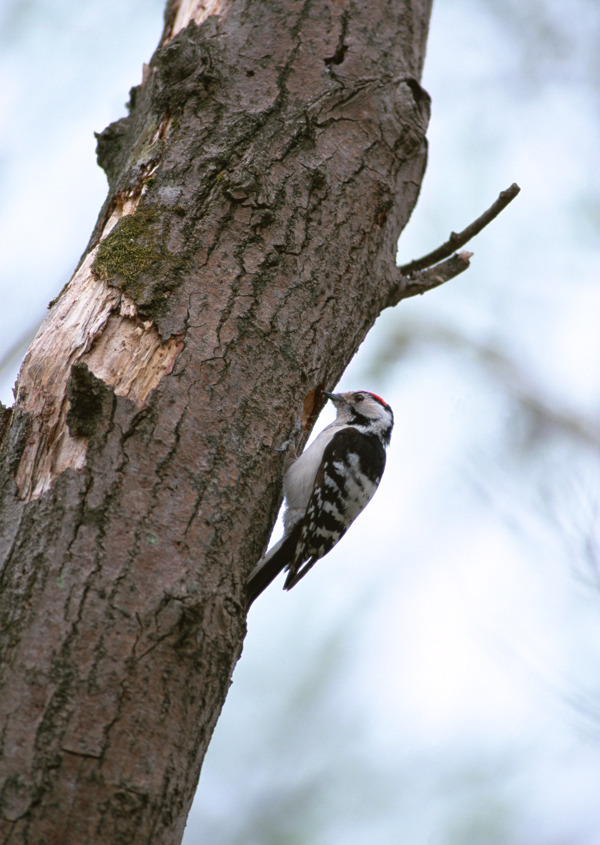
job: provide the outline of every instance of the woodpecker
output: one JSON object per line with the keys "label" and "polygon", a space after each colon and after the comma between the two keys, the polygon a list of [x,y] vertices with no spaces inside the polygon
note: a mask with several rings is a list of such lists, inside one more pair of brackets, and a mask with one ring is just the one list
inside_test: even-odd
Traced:
{"label": "woodpecker", "polygon": [[288,570],[283,589],[289,590],[303,577],[315,563],[332,549],[373,496],[382,476],[393,425],[393,412],[389,405],[377,395],[366,391],[337,394],[323,392],[333,402],[337,415],[335,421],[326,427],[313,442],[286,470],[283,481],[286,504],[283,538],[257,563],[246,584],[246,598],[249,606],[282,570]]}

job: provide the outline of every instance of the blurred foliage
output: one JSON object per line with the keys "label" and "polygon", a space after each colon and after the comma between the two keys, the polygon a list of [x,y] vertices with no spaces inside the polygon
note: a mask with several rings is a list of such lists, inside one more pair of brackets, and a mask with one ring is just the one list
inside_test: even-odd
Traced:
{"label": "blurred foliage", "polygon": [[562,396],[546,396],[533,375],[526,372],[526,367],[496,341],[486,341],[469,335],[465,329],[430,319],[427,309],[423,309],[422,316],[418,321],[399,319],[393,329],[379,336],[379,346],[369,364],[366,375],[373,377],[405,361],[407,356],[430,352],[437,347],[446,355],[460,356],[482,370],[484,374],[513,406],[518,417],[518,439],[513,438],[517,427],[512,418],[508,443],[520,452],[538,448],[543,440],[550,437],[566,438],[578,445],[600,451],[600,429],[596,419],[588,419],[579,411],[560,406]]}

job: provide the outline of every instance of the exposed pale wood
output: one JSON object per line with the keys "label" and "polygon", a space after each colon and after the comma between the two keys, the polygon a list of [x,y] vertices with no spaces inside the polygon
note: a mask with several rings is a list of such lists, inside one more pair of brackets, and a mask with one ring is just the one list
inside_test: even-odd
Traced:
{"label": "exposed pale wood", "polygon": [[67,289],[54,305],[31,344],[20,370],[16,401],[30,415],[31,424],[16,478],[20,498],[27,499],[39,495],[50,486],[54,477],[69,466],[78,469],[85,463],[86,443],[85,438],[72,438],[66,427],[67,400],[66,392],[72,364],[88,350],[96,337],[102,332],[112,312],[119,306],[120,293],[95,277],[92,268],[96,253],[93,249],[74,276]]}
{"label": "exposed pale wood", "polygon": [[182,339],[177,335],[162,343],[154,324],[148,320],[142,323],[133,315],[133,319],[124,312],[122,301],[118,314],[111,314],[102,332],[90,351],[81,357],[81,361],[87,364],[92,372],[106,383],[112,386],[116,394],[125,396],[133,400],[139,408],[143,407],[148,396],[163,376],[171,372],[177,355],[183,347]]}
{"label": "exposed pale wood", "polygon": [[198,0],[179,0],[171,28],[170,37],[174,37],[178,32],[184,28],[193,20],[198,26],[210,15],[216,15],[223,14],[232,1],[229,0]]}
{"label": "exposed pale wood", "polygon": [[[66,425],[68,407],[67,387],[72,365],[77,361],[85,363],[95,375],[113,388],[116,394],[128,397],[141,408],[148,395],[164,375],[171,372],[176,357],[183,345],[180,337],[172,337],[163,343],[153,323],[138,321],[134,300],[97,277],[93,269],[99,243],[87,256],[45,319],[31,345],[20,369],[16,399],[22,409],[31,415],[31,424],[16,478],[19,494],[24,501],[39,496],[52,485],[53,479],[67,468],[80,469],[86,464],[87,437],[72,437]],[[105,224],[100,242],[110,233],[120,218],[135,211],[140,197],[120,201]]]}

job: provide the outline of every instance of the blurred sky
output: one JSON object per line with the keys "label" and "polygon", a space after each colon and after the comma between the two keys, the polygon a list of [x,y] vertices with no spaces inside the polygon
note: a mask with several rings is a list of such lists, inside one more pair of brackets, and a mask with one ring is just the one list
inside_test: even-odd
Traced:
{"label": "blurred sky", "polygon": [[[600,845],[600,545],[598,541],[600,376],[599,192],[600,9],[594,0],[495,0],[439,0],[434,11],[424,82],[433,99],[429,164],[420,200],[398,249],[401,263],[425,253],[473,220],[514,180],[523,190],[513,204],[468,247],[476,253],[470,270],[447,285],[383,315],[343,378],[340,388],[375,390],[393,405],[397,421],[381,490],[346,538],[288,595],[276,583],[252,608],[245,648],[208,755],[184,845],[339,845],[438,845]],[[4,1],[0,9],[0,218],[1,348],[8,351],[43,318],[46,304],[66,282],[85,245],[106,191],[105,177],[95,164],[93,131],[120,117],[131,86],[138,83],[163,27],[161,2]],[[7,405],[23,348],[4,372],[0,397]]]}

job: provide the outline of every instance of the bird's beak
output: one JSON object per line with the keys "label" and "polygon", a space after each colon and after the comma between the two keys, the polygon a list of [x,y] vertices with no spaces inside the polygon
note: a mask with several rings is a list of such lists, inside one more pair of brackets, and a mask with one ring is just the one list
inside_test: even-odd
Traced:
{"label": "bird's beak", "polygon": [[324,390],[322,395],[326,397],[336,404],[340,403],[345,401],[344,397],[340,394],[336,394],[325,391]]}

